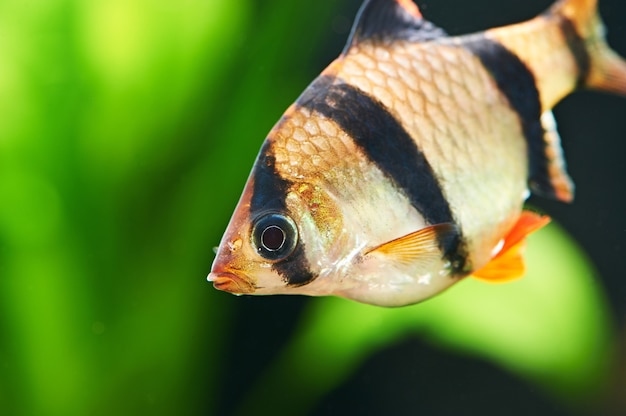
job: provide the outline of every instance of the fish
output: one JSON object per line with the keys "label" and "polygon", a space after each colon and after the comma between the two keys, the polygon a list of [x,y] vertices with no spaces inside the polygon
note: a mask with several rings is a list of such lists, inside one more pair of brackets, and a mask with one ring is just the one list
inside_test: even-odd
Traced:
{"label": "fish", "polygon": [[412,0],[366,0],[359,10],[346,45],[338,58],[322,71],[286,111],[265,138],[241,196],[220,243],[208,279],[216,289],[238,295],[299,294],[313,296],[339,296],[359,302],[386,307],[408,306],[433,297],[469,276],[494,283],[520,278],[525,272],[523,253],[527,236],[549,223],[550,217],[524,208],[530,193],[568,203],[574,199],[574,184],[567,171],[552,108],[567,95],[582,88],[626,95],[626,62],[606,44],[604,26],[597,10],[597,0],[560,0],[532,20],[454,37],[426,19]]}

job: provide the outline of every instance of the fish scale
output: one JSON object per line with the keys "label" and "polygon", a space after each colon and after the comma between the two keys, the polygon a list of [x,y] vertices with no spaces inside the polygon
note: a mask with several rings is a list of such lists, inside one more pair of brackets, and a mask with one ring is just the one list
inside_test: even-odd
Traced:
{"label": "fish scale", "polygon": [[468,275],[488,281],[506,281],[523,276],[525,270],[522,253],[526,236],[549,222],[549,217],[522,210],[530,192],[566,202],[573,200],[574,186],[566,171],[551,107],[567,94],[584,87],[626,95],[626,63],[607,46],[594,0],[560,0],[547,11],[530,21],[453,38],[425,19],[410,0],[366,0],[359,12],[344,51],[308,87],[271,130],[262,147],[242,195],[221,242],[209,278],[218,289],[237,294],[277,294],[334,295],[381,306],[403,306],[435,296]]}
{"label": "fish scale", "polygon": [[[452,205],[463,204],[465,209],[457,213],[457,220],[462,224],[464,233],[475,256],[472,260],[480,264],[488,258],[493,247],[501,237],[502,230],[510,227],[512,223],[502,221],[503,216],[510,215],[526,188],[526,163],[518,155],[526,152],[526,142],[520,129],[517,114],[508,106],[479,60],[464,49],[433,44],[394,43],[390,46],[373,44],[362,45],[346,56],[336,77],[379,99],[383,105],[395,113],[425,154],[438,161],[433,166]],[[363,62],[371,65],[374,61],[371,56],[388,56],[387,64],[392,64],[391,56],[406,56],[411,58],[412,65],[431,75],[424,79],[417,71],[402,79],[405,91],[411,96],[427,98],[424,107],[412,107],[409,100],[393,95],[391,89],[387,89],[387,94],[377,96],[375,86],[385,86],[387,78],[380,71],[375,78],[352,76],[366,71],[353,70]],[[449,63],[459,65],[466,69],[462,83],[452,81],[445,70]],[[491,180],[493,172],[515,169],[515,173],[497,181]],[[469,170],[473,173],[470,177],[461,181],[455,180]],[[476,191],[491,196],[487,205]],[[392,54],[376,52],[381,48],[393,48]],[[459,152],[459,147],[471,147],[473,152]],[[469,137],[467,131],[473,132]]]}
{"label": "fish scale", "polygon": [[[303,128],[305,123],[316,124],[310,119],[311,111],[304,109],[297,109],[284,123],[280,124],[272,143],[276,153],[277,169],[286,172],[291,166],[293,170],[291,174],[295,179],[302,176],[310,178],[324,175],[331,171],[339,171],[347,169],[359,162],[355,155],[356,147],[352,141],[334,125],[323,120],[315,120],[319,122],[314,129],[309,126],[309,130],[320,133],[312,134]],[[316,152],[301,151],[302,147],[311,146],[315,148]],[[302,133],[298,135],[293,134],[298,130]],[[335,139],[330,142],[329,137],[333,137]]]}

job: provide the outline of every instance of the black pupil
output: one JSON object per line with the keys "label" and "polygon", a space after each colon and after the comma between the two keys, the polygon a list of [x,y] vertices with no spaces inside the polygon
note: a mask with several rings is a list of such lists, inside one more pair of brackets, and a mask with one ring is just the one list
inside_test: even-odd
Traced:
{"label": "black pupil", "polygon": [[276,251],[280,249],[283,245],[285,241],[285,234],[283,230],[277,226],[273,225],[266,228],[263,232],[261,236],[261,241],[264,248],[271,251]]}

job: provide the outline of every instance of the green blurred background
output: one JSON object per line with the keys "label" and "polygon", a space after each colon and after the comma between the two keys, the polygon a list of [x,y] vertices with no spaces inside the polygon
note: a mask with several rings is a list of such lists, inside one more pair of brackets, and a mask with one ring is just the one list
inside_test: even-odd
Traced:
{"label": "green blurred background", "polygon": [[[548,415],[626,412],[621,393],[626,391],[625,333],[626,287],[623,271],[625,216],[626,99],[584,92],[566,99],[556,111],[572,176],[578,184],[577,200],[571,207],[537,199],[530,202],[551,214],[557,222],[532,238],[529,250],[529,276],[516,283],[495,286],[467,281],[434,300],[403,309],[385,310],[338,299],[311,299],[299,297],[237,298],[214,290],[205,280],[217,245],[265,134],[297,95],[341,50],[360,1],[219,0],[50,0],[46,1],[0,0],[0,415],[367,414],[525,414]],[[530,18],[551,4],[549,0],[499,1],[422,0],[418,3],[425,15],[455,35]],[[626,4],[617,0],[600,0],[611,44],[626,56]]]}

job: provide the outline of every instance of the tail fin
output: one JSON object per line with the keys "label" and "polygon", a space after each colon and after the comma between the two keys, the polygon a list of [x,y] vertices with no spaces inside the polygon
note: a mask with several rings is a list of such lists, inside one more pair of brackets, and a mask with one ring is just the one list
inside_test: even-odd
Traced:
{"label": "tail fin", "polygon": [[584,77],[581,81],[586,87],[622,95],[626,95],[626,61],[610,48],[605,39],[605,29],[597,10],[597,0],[560,0],[550,8],[549,13],[563,17],[572,24],[579,44],[570,46],[576,55],[576,48],[580,49],[581,56],[577,57],[579,64],[582,59],[586,65]]}

